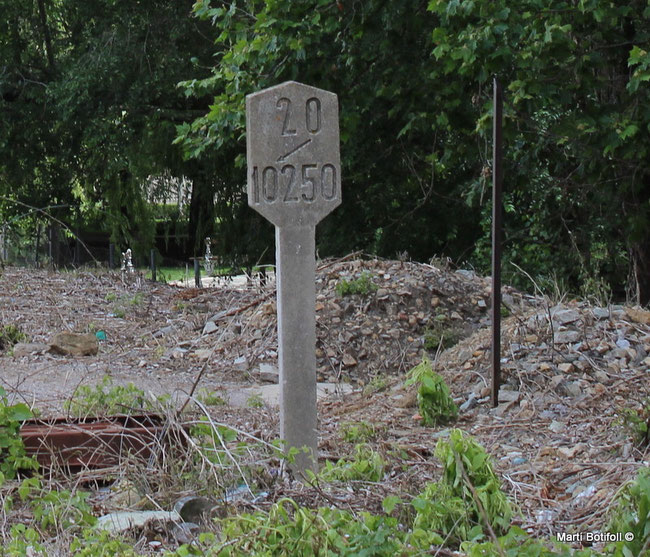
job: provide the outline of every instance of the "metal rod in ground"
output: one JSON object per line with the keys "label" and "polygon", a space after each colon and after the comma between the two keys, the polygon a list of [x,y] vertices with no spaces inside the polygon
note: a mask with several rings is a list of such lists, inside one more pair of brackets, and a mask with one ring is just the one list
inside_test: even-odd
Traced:
{"label": "metal rod in ground", "polygon": [[502,248],[501,244],[502,228],[502,183],[503,179],[502,168],[502,111],[503,105],[501,85],[495,76],[493,86],[494,101],[493,110],[493,163],[492,176],[493,180],[492,213],[492,304],[491,308],[492,330],[492,366],[491,389],[491,400],[493,408],[497,406],[500,385],[501,365],[500,359],[501,349],[501,263]]}
{"label": "metal rod in ground", "polygon": [[111,243],[109,245],[109,269],[112,269],[111,270],[115,268],[115,244]]}
{"label": "metal rod in ground", "polygon": [[201,278],[200,271],[200,263],[198,259],[199,258],[195,259],[194,260],[194,269],[195,287],[198,288],[202,288]]}
{"label": "metal rod in ground", "polygon": [[150,253],[150,265],[152,276],[152,281],[156,283],[156,269],[155,250],[151,248]]}

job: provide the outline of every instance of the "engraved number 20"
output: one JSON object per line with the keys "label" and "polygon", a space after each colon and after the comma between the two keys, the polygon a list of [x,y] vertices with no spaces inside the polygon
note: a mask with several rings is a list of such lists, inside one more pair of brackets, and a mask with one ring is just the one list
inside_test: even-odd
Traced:
{"label": "engraved number 20", "polygon": [[[305,102],[305,127],[310,134],[316,134],[321,130],[322,124],[322,112],[320,98],[312,97]],[[292,136],[297,135],[297,131],[291,122],[294,120],[292,104],[291,100],[286,97],[281,97],[276,104],[276,108],[284,113],[282,132],[282,136]]]}

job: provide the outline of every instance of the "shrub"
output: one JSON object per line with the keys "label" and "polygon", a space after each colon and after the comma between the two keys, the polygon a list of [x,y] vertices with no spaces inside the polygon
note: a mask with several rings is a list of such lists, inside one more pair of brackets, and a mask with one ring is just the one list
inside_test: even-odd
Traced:
{"label": "shrub", "polygon": [[19,433],[21,422],[32,417],[32,411],[23,403],[9,405],[6,396],[6,391],[0,386],[0,485],[5,478],[10,479],[15,478],[18,471],[22,469],[31,470],[36,470],[39,466],[34,458],[28,457],[21,437]]}
{"label": "shrub", "polygon": [[426,546],[432,543],[441,543],[446,539],[448,544],[482,539],[484,535],[484,528],[491,528],[497,535],[505,533],[510,525],[512,510],[506,495],[501,491],[500,483],[494,472],[488,455],[483,448],[469,436],[465,436],[461,430],[456,429],[451,432],[448,440],[442,439],[438,442],[435,453],[443,465],[443,474],[440,481],[428,484],[423,493],[414,499],[412,504],[417,513],[414,522],[412,536],[414,543]]}
{"label": "shrub", "polygon": [[357,278],[349,281],[343,280],[336,285],[336,292],[341,297],[349,295],[354,295],[367,296],[374,292],[378,289],[378,286],[372,282],[372,276],[369,272],[365,271]]}
{"label": "shrub", "polygon": [[417,399],[420,414],[424,425],[431,426],[443,424],[455,420],[458,414],[458,408],[451,397],[449,389],[440,375],[434,372],[428,358],[424,357],[421,363],[414,367],[410,372],[406,385],[418,384]]}

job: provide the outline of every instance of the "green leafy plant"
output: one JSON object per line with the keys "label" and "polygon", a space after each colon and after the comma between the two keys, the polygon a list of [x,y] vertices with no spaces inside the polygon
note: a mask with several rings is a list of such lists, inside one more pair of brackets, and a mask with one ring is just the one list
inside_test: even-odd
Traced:
{"label": "green leafy plant", "polygon": [[416,497],[412,503],[417,513],[415,518],[411,537],[414,544],[420,547],[435,543],[459,544],[463,541],[476,541],[482,539],[486,530],[499,535],[505,533],[510,525],[512,510],[506,495],[501,491],[500,483],[494,472],[488,455],[483,448],[469,436],[464,435],[461,430],[456,429],[450,432],[449,439],[441,439],[437,444],[435,453],[443,465],[443,473],[440,481],[428,484],[423,493]]}
{"label": "green leafy plant", "polygon": [[6,391],[0,386],[0,485],[5,478],[10,479],[15,478],[18,471],[22,469],[29,470],[38,470],[38,465],[35,459],[27,456],[24,444],[19,433],[21,422],[31,418],[33,414],[25,403],[19,403],[9,406],[6,396]]}
{"label": "green leafy plant", "polygon": [[45,491],[33,501],[31,506],[34,518],[43,529],[68,529],[72,527],[78,528],[82,526],[93,526],[96,522],[96,517],[92,514],[92,510],[87,501],[90,493],[78,490],[73,491],[62,489]]}
{"label": "green leafy plant", "polygon": [[264,400],[261,395],[257,394],[253,394],[248,398],[246,402],[246,406],[250,408],[263,408],[265,404]]}
{"label": "green leafy plant", "polygon": [[440,348],[445,349],[452,347],[460,341],[462,337],[461,332],[451,326],[447,325],[447,320],[445,314],[440,314],[434,321],[432,325],[426,328],[424,334],[424,348],[429,351],[436,351]]}
{"label": "green leafy plant", "polygon": [[70,399],[64,402],[64,409],[73,416],[81,417],[92,415],[106,415],[124,413],[129,413],[153,409],[154,405],[152,401],[147,398],[144,391],[131,383],[124,385],[113,385],[112,379],[106,375],[101,382],[92,387],[85,385],[79,387]]}
{"label": "green leafy plant", "polygon": [[630,541],[623,541],[613,544],[614,554],[626,557],[640,555],[647,555],[648,547],[650,547],[650,467],[645,467],[640,469],[635,479],[624,485],[617,495],[607,530],[611,532],[630,532],[634,534],[634,539]]}
{"label": "green leafy plant", "polygon": [[383,478],[387,464],[380,454],[375,451],[367,444],[357,444],[352,458],[342,458],[335,463],[328,461],[319,475],[321,479],[328,481],[345,481],[360,480],[374,482],[378,482]]}
{"label": "green leafy plant", "polygon": [[615,423],[622,426],[630,435],[636,444],[647,446],[650,442],[650,399],[646,399],[640,409],[624,408],[619,411],[619,416]]}
{"label": "green leafy plant", "polygon": [[27,336],[17,326],[12,324],[1,326],[0,331],[0,350],[7,350],[11,348],[16,344],[25,340]]}
{"label": "green leafy plant", "polygon": [[178,550],[175,555],[180,556],[207,554],[225,556],[250,555],[314,556],[320,555],[357,556],[363,557],[399,555],[408,554],[403,543],[404,533],[399,531],[397,518],[378,516],[365,512],[354,514],[348,511],[321,507],[314,511],[300,506],[293,499],[284,498],[273,505],[267,513],[260,511],[250,514],[243,514],[219,520],[218,527],[221,533],[218,540],[213,534],[204,535],[192,549],[186,546],[185,551]]}
{"label": "green leafy plant", "polygon": [[467,541],[462,543],[460,548],[462,552],[470,557],[496,557],[504,555],[522,557],[595,557],[600,554],[589,548],[578,550],[574,550],[566,545],[551,541],[545,541],[532,538],[519,527],[512,526],[505,535],[498,538],[497,543],[493,540],[479,542]]}
{"label": "green leafy plant", "polygon": [[337,284],[335,290],[340,297],[351,295],[359,295],[363,297],[370,295],[378,289],[378,287],[372,280],[372,276],[368,271],[364,271],[358,278],[349,280],[350,281],[343,279]]}
{"label": "green leafy plant", "polygon": [[449,389],[440,375],[433,371],[431,363],[425,355],[422,361],[409,372],[409,376],[405,384],[407,386],[414,384],[418,385],[417,400],[420,413],[424,425],[431,426],[444,424],[454,420],[458,414],[458,408],[451,397]]}
{"label": "green leafy plant", "polygon": [[364,396],[369,396],[377,392],[384,391],[388,386],[388,382],[386,378],[382,376],[378,376],[372,378],[368,384],[364,386],[363,392]]}
{"label": "green leafy plant", "polygon": [[340,425],[340,436],[345,441],[355,443],[366,442],[377,436],[377,428],[373,425],[365,421],[361,421],[359,422],[345,422]]}
{"label": "green leafy plant", "polygon": [[197,392],[196,397],[199,402],[206,406],[224,406],[229,405],[227,401],[215,391],[211,391],[205,388],[200,388]]}

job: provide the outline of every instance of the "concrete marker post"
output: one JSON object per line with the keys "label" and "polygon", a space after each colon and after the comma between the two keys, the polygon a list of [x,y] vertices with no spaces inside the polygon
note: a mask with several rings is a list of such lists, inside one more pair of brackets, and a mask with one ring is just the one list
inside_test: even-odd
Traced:
{"label": "concrete marker post", "polygon": [[287,82],[247,96],[246,100],[247,130],[248,204],[276,226],[276,265],[280,390],[280,435],[287,450],[307,448],[307,452],[299,452],[292,467],[293,472],[299,476],[307,470],[317,471],[318,456],[316,360],[315,351],[315,225],[341,203],[341,174],[339,144],[338,101],[336,94],[295,82]]}

